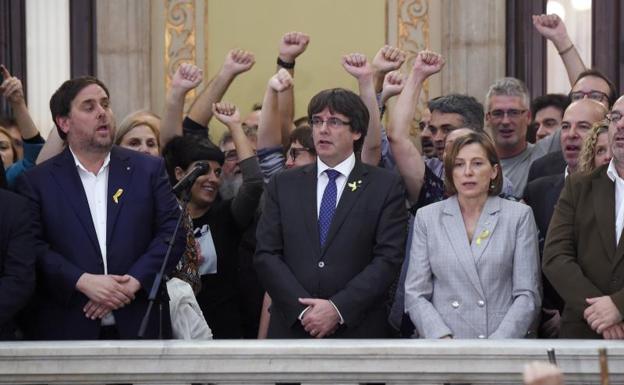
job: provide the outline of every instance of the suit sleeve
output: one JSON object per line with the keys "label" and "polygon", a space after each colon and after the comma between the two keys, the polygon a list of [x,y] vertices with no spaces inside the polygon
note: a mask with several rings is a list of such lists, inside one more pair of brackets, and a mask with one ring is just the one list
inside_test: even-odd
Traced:
{"label": "suit sleeve", "polygon": [[[172,236],[180,215],[180,209],[177,201],[171,190],[164,166],[164,161],[159,158],[159,165],[152,175],[152,188],[155,205],[154,210],[155,214],[154,221],[150,226],[154,229],[154,236],[145,253],[139,257],[127,273],[137,279],[145,291],[149,292],[156,276],[160,269],[168,248],[168,243]],[[186,235],[182,224],[174,240],[170,256],[165,269],[165,274],[171,272],[176,266],[184,251]]]}
{"label": "suit sleeve", "polygon": [[8,245],[5,254],[0,257],[2,264],[0,276],[0,327],[15,316],[18,311],[25,305],[33,292],[35,287],[35,275],[36,249],[34,237],[31,228],[35,219],[27,204],[20,199],[11,199],[3,203],[12,206],[5,212],[6,216],[3,220],[5,226],[2,230],[7,232]]}
{"label": "suit sleeve", "polygon": [[539,313],[541,304],[540,271],[537,235],[537,230],[531,209],[527,206],[522,206],[523,211],[515,231],[515,245],[513,258],[512,281],[512,295],[513,301],[511,306],[508,310],[496,331],[489,336],[489,338],[522,338],[526,336]]}
{"label": "suit sleeve", "polygon": [[280,209],[277,184],[279,175],[271,179],[265,191],[265,205],[257,229],[257,243],[254,258],[254,265],[259,278],[269,294],[272,300],[277,305],[271,308],[280,310],[287,321],[292,325],[298,322],[298,317],[305,307],[298,302],[298,298],[308,298],[312,297],[300,283],[285,262],[283,255],[283,235]]}
{"label": "suit sleeve", "polygon": [[376,227],[376,232],[373,244],[372,257],[370,263],[358,274],[349,281],[345,287],[330,298],[340,312],[347,326],[357,326],[365,316],[367,311],[372,307],[379,305],[387,294],[388,289],[396,277],[404,258],[407,220],[407,212],[405,206],[405,193],[399,176],[395,175],[393,180],[388,181],[389,187]]}
{"label": "suit sleeve", "polygon": [[578,200],[575,196],[571,178],[566,178],[564,187],[550,223],[544,248],[542,264],[543,272],[565,302],[566,305],[577,309],[586,309],[585,298],[598,297],[603,295],[601,291],[585,276],[577,261],[576,247],[574,226],[576,207]]}
{"label": "suit sleeve", "polygon": [[429,259],[430,255],[427,243],[427,231],[426,224],[421,211],[416,214],[409,258],[409,265],[405,281],[405,308],[415,326],[416,326],[419,335],[423,338],[439,338],[449,335],[453,335],[451,329],[447,326],[442,317],[432,304],[431,299],[434,288],[433,285],[433,275]]}
{"label": "suit sleeve", "polygon": [[64,304],[68,303],[73,295],[77,292],[75,287],[78,280],[85,271],[70,262],[64,257],[51,249],[45,240],[45,236],[41,220],[41,214],[39,192],[30,184],[26,175],[22,175],[17,180],[16,189],[24,196],[28,199],[31,210],[34,220],[30,223],[38,250],[38,255],[36,259],[38,278],[45,290],[53,296],[59,303]]}

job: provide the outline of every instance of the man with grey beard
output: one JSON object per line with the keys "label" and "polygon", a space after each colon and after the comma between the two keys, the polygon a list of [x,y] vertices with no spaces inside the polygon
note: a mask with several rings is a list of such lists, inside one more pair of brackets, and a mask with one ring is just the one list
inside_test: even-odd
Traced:
{"label": "man with grey beard", "polygon": [[[239,189],[243,182],[242,175],[239,165],[239,158],[230,132],[225,132],[219,144],[220,149],[224,152],[225,160],[222,169],[222,183],[219,189],[219,191],[221,198],[227,200],[235,197]],[[253,148],[255,151],[257,138],[257,126],[245,126],[244,124],[243,129]]]}

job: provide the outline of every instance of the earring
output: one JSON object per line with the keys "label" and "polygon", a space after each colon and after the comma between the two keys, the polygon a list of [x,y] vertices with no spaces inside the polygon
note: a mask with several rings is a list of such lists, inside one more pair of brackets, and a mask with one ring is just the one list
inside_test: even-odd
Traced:
{"label": "earring", "polygon": [[491,180],[490,187],[489,185],[490,190],[494,190],[496,187],[495,181],[493,180]]}

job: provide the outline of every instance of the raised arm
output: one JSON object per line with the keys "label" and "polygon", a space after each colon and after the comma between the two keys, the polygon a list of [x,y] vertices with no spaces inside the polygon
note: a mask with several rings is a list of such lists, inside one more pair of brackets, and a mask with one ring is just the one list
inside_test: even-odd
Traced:
{"label": "raised arm", "polygon": [[375,92],[378,93],[382,92],[383,83],[386,74],[392,71],[398,70],[405,61],[405,54],[398,48],[387,45],[385,45],[376,54],[372,61],[372,65],[374,72],[374,78]]}
{"label": "raised arm", "polygon": [[293,83],[292,77],[287,70],[282,68],[270,78],[267,85],[263,101],[257,136],[257,150],[283,145],[284,141],[288,141],[288,134],[285,139],[281,123],[281,116],[278,105],[278,98],[285,93],[292,93]]}
{"label": "raised arm", "polygon": [[399,96],[391,114],[388,130],[388,136],[392,152],[396,162],[398,170],[403,179],[411,202],[417,202],[424,180],[425,164],[422,155],[410,139],[410,128],[415,116],[415,106],[417,105],[423,82],[430,76],[440,71],[445,63],[441,55],[430,51],[422,51],[416,56],[413,66],[405,83],[403,90]]}
{"label": "raised arm", "polygon": [[161,148],[165,146],[173,137],[182,135],[182,123],[185,98],[188,92],[198,86],[203,78],[203,71],[198,67],[189,63],[183,63],[178,68],[173,76],[170,89],[167,95],[165,110],[160,127],[160,138]]}
{"label": "raised arm", "polygon": [[[279,59],[283,64],[278,64],[278,70],[285,69],[289,73],[291,77],[294,77],[294,67],[296,59],[299,56],[305,51],[310,40],[307,34],[300,32],[289,32],[284,35],[280,41],[279,48]],[[293,125],[294,115],[294,87],[290,87],[278,94],[278,105],[282,143],[284,148],[288,148],[288,137]]]}
{"label": "raised arm", "polygon": [[380,104],[383,106],[391,98],[401,93],[404,87],[405,81],[404,75],[399,71],[397,70],[387,73],[385,77],[384,76],[383,86],[380,97]]}
{"label": "raised arm", "polygon": [[541,15],[532,15],[533,23],[538,32],[553,43],[559,54],[567,71],[568,76],[571,86],[576,81],[580,73],[587,69],[573,43],[570,39],[563,21],[555,14],[547,15],[543,14]]}
{"label": "raised arm", "polygon": [[200,125],[207,127],[208,123],[212,116],[212,104],[221,100],[221,99],[236,76],[251,69],[255,62],[255,58],[253,53],[240,49],[230,50],[226,56],[224,63],[219,72],[210,82],[194,101],[189,112],[188,117]]}
{"label": "raised arm", "polygon": [[13,77],[5,66],[1,65],[0,67],[4,80],[0,86],[0,93],[6,98],[12,109],[20,132],[23,139],[27,140],[32,139],[39,135],[39,131],[30,116],[25,100],[22,83],[17,77]]}
{"label": "raised arm", "polygon": [[358,53],[354,53],[343,56],[342,61],[342,65],[347,72],[357,79],[360,93],[360,97],[368,109],[369,115],[369,120],[368,131],[364,140],[361,156],[362,162],[375,166],[378,166],[381,156],[381,138],[380,115],[373,83],[373,72],[372,67],[368,62],[365,55]]}

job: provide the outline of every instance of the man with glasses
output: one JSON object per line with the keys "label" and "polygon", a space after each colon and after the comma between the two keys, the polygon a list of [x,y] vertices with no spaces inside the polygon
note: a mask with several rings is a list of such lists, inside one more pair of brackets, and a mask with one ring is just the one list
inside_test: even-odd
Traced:
{"label": "man with glasses", "polygon": [[369,122],[369,111],[359,96],[350,91],[338,88],[322,91],[311,99],[308,109],[317,159],[313,164],[284,171],[271,179],[266,189],[266,201],[257,232],[257,247],[254,259],[256,271],[272,300],[268,338],[380,338],[389,337],[385,297],[399,270],[404,254],[406,215],[404,204],[404,193],[400,177],[391,171],[369,166],[356,159],[355,154],[362,146]]}
{"label": "man with glasses", "polygon": [[[243,183],[241,170],[239,166],[239,160],[238,155],[231,133],[229,132],[225,132],[219,143],[219,147],[223,151],[225,159],[222,169],[222,183],[219,190],[220,195],[222,199],[230,199],[236,196],[240,187]],[[257,130],[255,127],[249,127],[244,125],[243,127],[246,135],[251,144],[254,149],[256,148]]]}
{"label": "man with glasses", "polygon": [[527,141],[526,135],[531,116],[529,109],[529,94],[525,84],[516,78],[507,77],[498,80],[490,87],[486,95],[486,103],[488,110],[486,117],[486,123],[491,131],[501,163],[504,176],[509,179],[513,185],[514,196],[521,197],[526,186],[530,165],[537,159],[549,152],[557,150],[559,138],[558,133],[550,136],[533,145]]}
{"label": "man with glasses", "polygon": [[562,318],[560,338],[591,338],[624,339],[624,325],[621,318],[624,313],[624,264],[620,263],[624,257],[624,243],[621,238],[624,221],[624,121],[624,97],[619,97],[607,117],[610,122],[608,136],[613,158],[609,164],[600,167],[588,174],[576,174],[567,178],[550,224],[544,250],[543,265],[544,273],[565,302]]}

